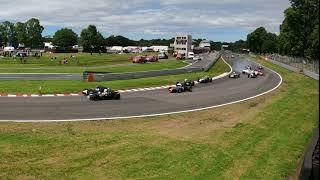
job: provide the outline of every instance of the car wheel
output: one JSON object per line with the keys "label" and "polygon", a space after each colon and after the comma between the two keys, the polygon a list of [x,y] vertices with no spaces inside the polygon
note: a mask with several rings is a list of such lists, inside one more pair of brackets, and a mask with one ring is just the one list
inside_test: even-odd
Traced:
{"label": "car wheel", "polygon": [[115,97],[116,100],[120,100],[120,94],[117,94]]}

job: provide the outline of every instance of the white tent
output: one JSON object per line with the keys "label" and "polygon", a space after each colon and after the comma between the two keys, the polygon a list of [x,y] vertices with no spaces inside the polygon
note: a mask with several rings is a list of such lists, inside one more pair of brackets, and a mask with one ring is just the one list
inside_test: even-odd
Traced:
{"label": "white tent", "polygon": [[15,50],[15,48],[13,47],[7,46],[9,47],[4,47],[3,51],[6,52],[11,52]]}

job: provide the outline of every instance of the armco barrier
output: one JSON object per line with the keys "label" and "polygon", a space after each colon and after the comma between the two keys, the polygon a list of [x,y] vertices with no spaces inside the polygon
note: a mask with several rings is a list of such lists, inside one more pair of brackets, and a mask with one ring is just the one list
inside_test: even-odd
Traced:
{"label": "armco barrier", "polygon": [[308,70],[304,69],[300,69],[296,67],[291,66],[277,61],[269,59],[267,59],[267,61],[272,62],[272,63],[287,69],[291,71],[297,72],[301,72],[307,76],[314,79],[319,81],[319,74],[317,74]]}
{"label": "armco barrier", "polygon": [[200,72],[204,70],[201,68],[187,68],[185,69],[179,69],[169,70],[149,71],[140,72],[122,73],[94,73],[94,81],[107,81],[120,80],[135,79],[142,78],[159,76],[166,75],[173,75],[185,73]]}
{"label": "armco barrier", "polygon": [[[316,146],[318,145],[319,147],[319,128],[318,126],[313,136],[311,141],[308,146],[306,150],[303,163],[300,171],[299,180],[319,180],[319,152],[316,151]],[[317,159],[316,158],[318,159],[318,162],[313,162]],[[318,156],[318,157],[314,157],[317,156]]]}
{"label": "armco barrier", "polygon": [[174,75],[186,73],[191,73],[198,72],[207,71],[216,63],[220,56],[220,53],[213,53],[207,55],[208,60],[207,58],[208,63],[206,63],[202,66],[196,65],[194,67],[190,66],[185,68],[174,69],[170,70],[163,70],[145,71],[139,72],[119,73],[111,73],[105,72],[107,73],[101,72],[84,72],[83,75],[83,79],[88,81],[88,75],[91,74],[93,75],[93,81],[98,81],[96,82],[103,81],[124,80],[131,79],[135,79],[142,78],[159,76],[168,75]]}

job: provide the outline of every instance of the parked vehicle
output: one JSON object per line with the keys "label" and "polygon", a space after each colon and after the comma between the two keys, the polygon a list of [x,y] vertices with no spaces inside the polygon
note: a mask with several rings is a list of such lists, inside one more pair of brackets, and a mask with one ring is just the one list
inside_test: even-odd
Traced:
{"label": "parked vehicle", "polygon": [[185,54],[182,54],[178,53],[176,57],[177,60],[184,60],[185,58]]}
{"label": "parked vehicle", "polygon": [[144,56],[137,56],[133,57],[133,58],[132,62],[135,63],[146,63],[147,61],[146,62],[146,57]]}
{"label": "parked vehicle", "polygon": [[168,55],[165,53],[163,52],[158,55],[158,59],[168,59]]}
{"label": "parked vehicle", "polygon": [[147,62],[158,62],[158,57],[156,56],[147,56],[146,59]]}
{"label": "parked vehicle", "polygon": [[195,57],[194,52],[188,52],[188,59],[193,59]]}
{"label": "parked vehicle", "polygon": [[200,61],[201,59],[201,57],[200,56],[196,56],[192,59],[195,61]]}

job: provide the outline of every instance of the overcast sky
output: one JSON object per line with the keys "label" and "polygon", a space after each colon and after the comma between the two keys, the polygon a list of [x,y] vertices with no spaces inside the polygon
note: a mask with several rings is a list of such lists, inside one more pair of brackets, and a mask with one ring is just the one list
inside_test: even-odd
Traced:
{"label": "overcast sky", "polygon": [[98,29],[104,36],[115,35],[123,35],[133,39],[170,38],[178,34],[191,34],[195,38],[204,38],[216,41],[235,41],[241,39],[246,39],[246,35],[257,27],[264,26],[271,32],[279,33],[279,26],[283,20],[283,11],[290,6],[289,0],[89,0],[4,0],[0,0],[0,21],[25,21],[30,18],[34,17],[40,19],[41,23],[45,28],[43,35],[52,35],[54,32],[62,27],[72,28],[75,32],[80,33],[81,29],[91,24],[97,25]]}

